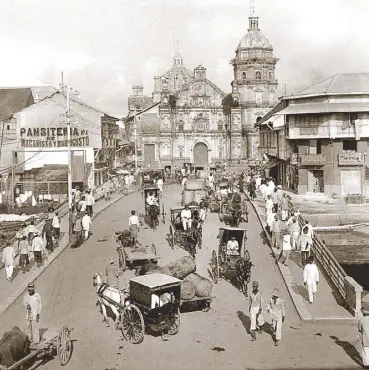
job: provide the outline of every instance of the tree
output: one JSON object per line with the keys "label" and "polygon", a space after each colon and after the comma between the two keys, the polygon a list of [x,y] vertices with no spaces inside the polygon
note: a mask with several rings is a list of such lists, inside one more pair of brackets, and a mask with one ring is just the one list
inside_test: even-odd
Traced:
{"label": "tree", "polygon": [[227,116],[228,120],[230,120],[231,110],[233,108],[235,108],[239,106],[239,105],[238,101],[234,99],[231,93],[230,93],[223,98],[222,101],[223,112],[226,118]]}

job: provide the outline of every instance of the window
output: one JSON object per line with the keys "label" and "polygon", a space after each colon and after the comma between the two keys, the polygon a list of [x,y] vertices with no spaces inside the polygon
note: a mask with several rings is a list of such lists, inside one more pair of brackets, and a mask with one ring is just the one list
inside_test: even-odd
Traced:
{"label": "window", "polygon": [[218,131],[222,131],[223,129],[223,122],[222,121],[218,121],[217,128],[218,126]]}
{"label": "window", "polygon": [[259,81],[261,80],[261,72],[260,71],[256,71],[255,76],[256,80]]}
{"label": "window", "polygon": [[273,73],[271,72],[269,72],[269,78],[270,80],[273,79]]}
{"label": "window", "polygon": [[184,125],[183,121],[179,121],[178,126],[178,130],[179,132],[183,132],[184,130]]}
{"label": "window", "polygon": [[246,72],[243,72],[242,74],[242,78],[245,79],[246,79]]}
{"label": "window", "polygon": [[10,126],[11,125],[7,124],[7,130],[10,130]]}
{"label": "window", "polygon": [[205,129],[205,122],[201,120],[201,121],[198,122],[198,131],[204,131]]}
{"label": "window", "polygon": [[343,150],[346,150],[357,151],[357,141],[355,140],[343,140]]}

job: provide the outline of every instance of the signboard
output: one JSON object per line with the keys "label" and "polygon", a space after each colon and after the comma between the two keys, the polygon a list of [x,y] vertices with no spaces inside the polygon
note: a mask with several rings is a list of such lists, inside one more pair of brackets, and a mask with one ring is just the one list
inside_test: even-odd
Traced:
{"label": "signboard", "polygon": [[[29,128],[21,128],[20,131],[21,147],[25,148],[40,147],[68,147],[67,133],[68,134],[67,127],[63,127],[51,127]],[[88,130],[80,129],[70,127],[71,147],[85,147],[89,146],[89,141]]]}

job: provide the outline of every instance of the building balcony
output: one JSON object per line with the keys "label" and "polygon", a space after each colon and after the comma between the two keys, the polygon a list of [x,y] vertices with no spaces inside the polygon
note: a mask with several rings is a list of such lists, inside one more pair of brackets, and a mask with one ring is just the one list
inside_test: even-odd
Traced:
{"label": "building balcony", "polygon": [[325,164],[326,160],[326,155],[324,154],[304,154],[299,156],[300,161],[300,165],[304,165],[305,166],[309,165],[314,166],[321,166]]}
{"label": "building balcony", "polygon": [[341,166],[363,166],[365,163],[365,159],[363,153],[359,153],[354,151],[347,150],[342,152],[338,154],[338,165]]}

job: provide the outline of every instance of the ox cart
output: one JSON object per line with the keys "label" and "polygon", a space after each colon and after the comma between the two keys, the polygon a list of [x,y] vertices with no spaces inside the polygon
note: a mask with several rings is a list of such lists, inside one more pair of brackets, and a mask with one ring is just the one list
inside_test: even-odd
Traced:
{"label": "ox cart", "polygon": [[152,262],[156,264],[159,258],[157,255],[156,247],[153,243],[150,247],[141,247],[133,249],[124,237],[123,232],[115,232],[115,237],[117,244],[117,248],[119,263],[119,267],[123,270],[128,267],[130,269],[135,271],[137,276],[139,268],[146,262]]}
{"label": "ox cart", "polygon": [[129,292],[122,303],[118,303],[102,295],[100,288],[97,294],[102,298],[116,307],[119,313],[119,318],[118,327],[121,331],[124,338],[129,342],[133,344],[138,344],[143,341],[146,328],[150,328],[154,332],[161,333],[161,335],[174,335],[179,332],[180,322],[180,307],[181,301],[180,297],[181,291],[181,280],[175,278],[161,273],[152,274],[141,276],[130,279],[129,288]]}
{"label": "ox cart", "polygon": [[[230,274],[235,273],[240,290],[248,297],[247,286],[251,277],[251,269],[253,265],[250,260],[250,256],[249,252],[246,248],[247,233],[245,229],[230,227],[224,227],[219,229],[218,240],[219,238],[218,250],[213,250],[211,258],[211,270],[214,283],[217,284],[218,280],[223,277],[225,278],[230,276]],[[228,241],[237,242],[237,249],[231,247]]]}
{"label": "ox cart", "polygon": [[[70,336],[71,330],[64,326],[63,325],[58,332],[46,331],[43,336],[42,340],[39,344],[27,346],[27,352],[24,357],[12,364],[0,365],[0,370],[12,370],[21,369],[22,366],[38,360],[44,360],[52,359],[57,356],[59,360],[60,365],[63,366],[67,365],[72,355],[73,349],[73,342]],[[13,329],[18,337],[26,337],[29,344],[29,340],[25,333],[21,332],[16,326]],[[12,332],[8,332],[4,336],[0,343],[0,346],[4,345],[6,339],[6,335]],[[15,351],[14,346],[12,350],[13,354]]]}

